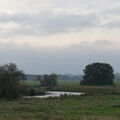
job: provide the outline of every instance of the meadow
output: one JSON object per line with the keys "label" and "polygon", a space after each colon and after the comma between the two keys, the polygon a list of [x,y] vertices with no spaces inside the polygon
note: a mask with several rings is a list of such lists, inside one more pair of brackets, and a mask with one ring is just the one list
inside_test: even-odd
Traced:
{"label": "meadow", "polygon": [[[79,82],[75,82],[74,85],[70,85],[75,81],[66,81],[68,82],[64,81],[61,84],[59,81],[59,85],[51,90],[68,91],[86,92],[87,94],[84,96],[63,96],[59,98],[39,99],[25,99],[21,98],[14,100],[0,99],[0,120],[120,120],[120,89],[119,85],[111,86],[95,86],[97,87],[91,86],[79,86]],[[28,82],[30,83],[25,83],[31,86],[38,86],[39,83],[36,83],[32,84],[32,82]]]}
{"label": "meadow", "polygon": [[[80,84],[80,80],[58,80],[58,84],[57,82],[58,86],[79,86]],[[31,87],[37,87],[38,86],[39,87],[40,86],[40,82],[36,80],[27,80],[26,79],[25,84]],[[116,81],[113,83],[117,86],[120,86],[120,81]]]}
{"label": "meadow", "polygon": [[[58,83],[58,87],[60,85],[64,86],[68,86],[73,85],[71,86],[76,86],[80,84],[80,81],[78,80],[59,80]],[[38,81],[33,80],[35,81],[32,80],[27,80],[26,79],[25,84],[32,87],[33,85],[33,87],[38,86],[40,86],[40,82]]]}

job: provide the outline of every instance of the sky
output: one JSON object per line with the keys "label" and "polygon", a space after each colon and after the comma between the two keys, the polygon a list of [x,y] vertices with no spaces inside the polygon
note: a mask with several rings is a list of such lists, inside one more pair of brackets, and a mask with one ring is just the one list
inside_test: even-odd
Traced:
{"label": "sky", "polygon": [[102,62],[111,64],[114,68],[115,72],[120,72],[120,0],[0,0],[0,65],[11,62],[16,63],[20,69],[22,69],[27,73],[37,74],[54,73],[68,74],[69,73],[77,74],[81,74],[86,65],[95,62]]}

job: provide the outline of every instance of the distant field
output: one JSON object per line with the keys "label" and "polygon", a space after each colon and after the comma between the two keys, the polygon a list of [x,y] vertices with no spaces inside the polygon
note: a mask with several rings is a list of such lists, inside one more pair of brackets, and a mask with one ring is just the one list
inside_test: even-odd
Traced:
{"label": "distant field", "polygon": [[39,81],[27,80],[25,82],[26,85],[31,86],[39,86],[40,84],[40,82]]}
{"label": "distant field", "polygon": [[[78,86],[80,83],[80,81],[76,80],[59,80],[58,82],[58,86]],[[40,84],[40,82],[38,81],[32,80],[28,80],[24,82],[26,83],[25,84],[29,86],[39,86]],[[120,86],[120,81],[115,81],[115,83],[114,81],[115,85]]]}
{"label": "distant field", "polygon": [[[60,80],[62,81],[58,81],[58,85],[69,86],[73,85],[73,86],[81,84],[80,83],[80,81],[76,80]],[[28,80],[24,82],[26,83],[24,84],[31,86],[39,86],[40,84],[40,82],[38,81],[34,81],[30,80],[32,81]]]}
{"label": "distant field", "polygon": [[62,81],[58,81],[58,85],[66,85],[64,86],[69,85],[71,86],[72,84],[73,86],[81,84],[80,83],[80,81],[76,80],[62,80],[64,81],[60,80]]}

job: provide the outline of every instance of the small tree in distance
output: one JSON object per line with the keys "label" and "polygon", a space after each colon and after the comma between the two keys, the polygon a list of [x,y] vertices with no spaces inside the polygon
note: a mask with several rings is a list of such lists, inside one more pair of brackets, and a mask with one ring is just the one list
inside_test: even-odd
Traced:
{"label": "small tree in distance", "polygon": [[102,63],[95,63],[87,65],[84,71],[84,73],[83,80],[79,83],[82,85],[99,85],[97,86],[102,85],[113,85],[114,75],[113,71],[114,73],[114,71],[111,65],[110,64]]}
{"label": "small tree in distance", "polygon": [[57,85],[57,75],[53,73],[53,74],[48,75],[46,74],[42,76],[38,75],[38,76],[37,80],[40,81],[41,86],[48,87],[46,88],[51,88]]}

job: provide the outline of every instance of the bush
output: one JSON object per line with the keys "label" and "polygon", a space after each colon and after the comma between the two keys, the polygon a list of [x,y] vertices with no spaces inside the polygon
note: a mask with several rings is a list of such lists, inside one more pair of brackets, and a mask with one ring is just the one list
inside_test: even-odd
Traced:
{"label": "bush", "polygon": [[30,88],[28,92],[28,95],[31,96],[41,95],[45,95],[46,91],[43,89],[34,88]]}
{"label": "bush", "polygon": [[36,93],[37,91],[37,95],[45,95],[46,93],[46,91],[44,90],[37,90]]}
{"label": "bush", "polygon": [[30,95],[28,96],[35,96],[36,94],[36,90],[33,88],[30,89],[28,94]]}
{"label": "bush", "polygon": [[47,75],[47,74],[42,77],[44,78],[40,78],[40,75],[38,79],[40,80],[41,86],[48,87],[46,88],[51,88],[57,85],[57,75],[55,74]]}
{"label": "bush", "polygon": [[22,86],[21,84],[20,90],[20,94],[23,95],[27,95],[28,93],[28,86],[23,84]]}

